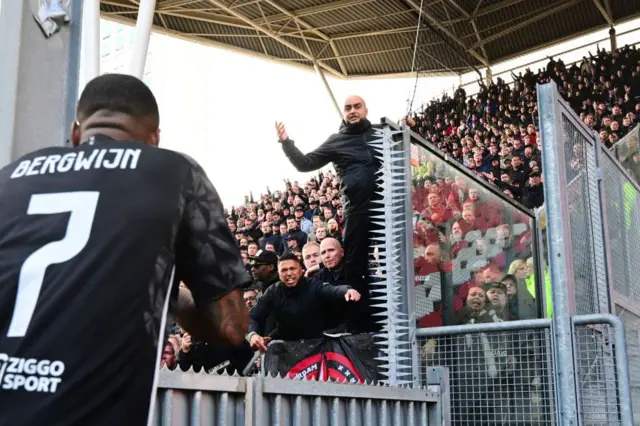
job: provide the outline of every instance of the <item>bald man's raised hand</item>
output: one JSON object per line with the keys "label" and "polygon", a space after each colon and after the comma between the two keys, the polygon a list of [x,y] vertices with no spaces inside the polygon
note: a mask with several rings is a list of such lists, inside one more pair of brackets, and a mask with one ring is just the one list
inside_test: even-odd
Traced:
{"label": "bald man's raised hand", "polygon": [[276,121],[276,131],[280,142],[283,142],[288,139],[288,135],[284,124]]}

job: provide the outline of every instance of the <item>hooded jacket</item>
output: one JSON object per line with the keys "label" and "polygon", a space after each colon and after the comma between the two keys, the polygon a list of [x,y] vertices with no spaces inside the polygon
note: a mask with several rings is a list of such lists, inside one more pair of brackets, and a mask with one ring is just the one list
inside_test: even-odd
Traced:
{"label": "hooded jacket", "polygon": [[362,119],[359,123],[353,124],[342,122],[338,133],[332,135],[321,145],[313,151],[305,155],[296,147],[293,140],[289,139],[282,142],[282,149],[294,167],[301,172],[308,172],[316,170],[332,162],[341,181],[340,191],[344,199],[344,210],[348,213],[368,213],[370,202],[374,195],[375,185],[375,173],[380,169],[380,163],[376,156],[376,151],[367,143],[377,138],[376,130],[368,120]]}

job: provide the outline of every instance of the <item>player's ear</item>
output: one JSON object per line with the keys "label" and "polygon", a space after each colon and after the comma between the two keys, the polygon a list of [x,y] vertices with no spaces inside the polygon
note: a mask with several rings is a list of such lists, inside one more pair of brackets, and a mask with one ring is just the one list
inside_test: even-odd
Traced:
{"label": "player's ear", "polygon": [[159,128],[154,131],[155,132],[150,133],[147,139],[146,144],[148,144],[156,147],[159,146],[160,140],[160,130]]}
{"label": "player's ear", "polygon": [[70,140],[73,146],[76,147],[80,145],[81,141],[81,134],[80,125],[78,121],[77,120],[73,122],[71,129]]}

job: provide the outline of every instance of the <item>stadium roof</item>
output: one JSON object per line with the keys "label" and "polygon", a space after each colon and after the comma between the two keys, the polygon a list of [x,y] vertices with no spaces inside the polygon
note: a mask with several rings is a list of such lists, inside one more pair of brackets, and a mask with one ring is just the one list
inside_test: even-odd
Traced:
{"label": "stadium roof", "polygon": [[[394,74],[400,76],[413,70],[438,75],[460,74],[516,57],[528,52],[552,45],[564,40],[640,16],[640,0],[323,0],[157,0],[154,22],[155,30],[199,42],[244,51],[286,63],[312,67],[316,64],[337,77],[358,77]],[[101,0],[102,16],[122,22],[134,23],[139,5],[137,0]],[[415,64],[413,54],[420,16],[420,22]]]}

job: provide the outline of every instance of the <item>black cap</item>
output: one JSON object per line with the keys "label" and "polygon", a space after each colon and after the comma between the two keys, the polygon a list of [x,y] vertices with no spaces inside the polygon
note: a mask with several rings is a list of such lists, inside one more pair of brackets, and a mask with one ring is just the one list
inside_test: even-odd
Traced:
{"label": "black cap", "polygon": [[301,206],[297,206],[295,209],[296,213],[297,211],[301,211],[304,212],[306,210]]}
{"label": "black cap", "polygon": [[540,172],[539,172],[534,171],[529,174],[529,177],[539,177],[541,176]]}
{"label": "black cap", "polygon": [[485,292],[491,290],[489,289],[496,288],[502,290],[506,295],[507,291],[507,288],[505,284],[501,282],[490,282],[492,283],[488,283],[484,284],[484,288]]}
{"label": "black cap", "polygon": [[270,251],[264,250],[260,250],[257,254],[257,256],[253,256],[248,258],[253,262],[253,264],[257,266],[264,265],[270,265],[277,266],[278,260],[278,256],[274,253]]}

